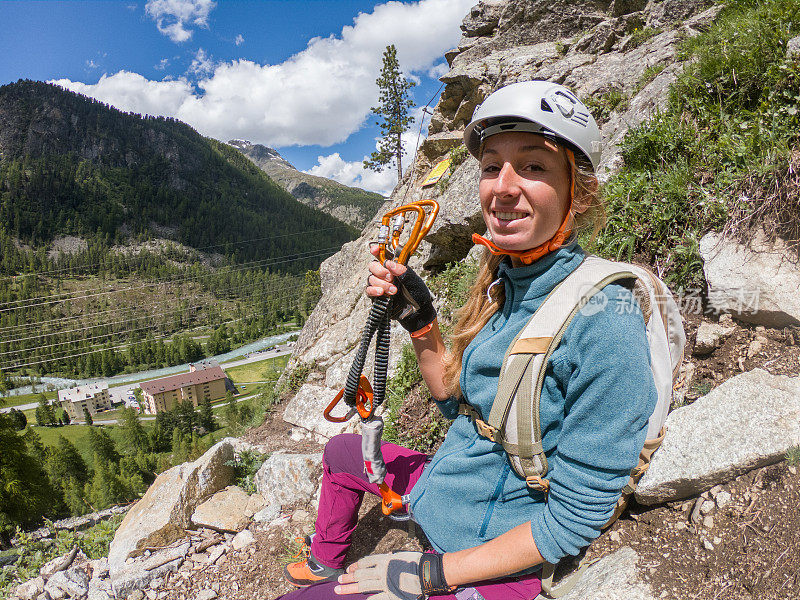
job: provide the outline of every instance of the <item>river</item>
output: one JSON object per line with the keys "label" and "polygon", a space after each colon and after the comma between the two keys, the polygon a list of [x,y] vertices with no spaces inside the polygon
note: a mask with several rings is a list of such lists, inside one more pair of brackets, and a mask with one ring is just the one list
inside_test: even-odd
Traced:
{"label": "river", "polygon": [[[39,383],[15,388],[6,393],[6,397],[40,392],[45,390],[60,389],[96,382],[106,382],[111,386],[132,381],[137,381],[145,379],[153,379],[187,371],[189,363],[164,368],[119,375],[108,378],[74,379],[55,377],[39,377]],[[221,363],[286,341],[293,335],[300,332],[292,331],[267,337],[211,358]]]}

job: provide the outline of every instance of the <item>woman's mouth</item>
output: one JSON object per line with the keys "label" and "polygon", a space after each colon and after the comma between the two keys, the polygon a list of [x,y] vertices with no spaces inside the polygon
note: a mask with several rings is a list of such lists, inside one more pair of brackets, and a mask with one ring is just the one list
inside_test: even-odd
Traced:
{"label": "woman's mouth", "polygon": [[511,221],[524,218],[527,216],[527,213],[521,212],[513,212],[497,211],[493,211],[494,216],[499,220],[504,221]]}

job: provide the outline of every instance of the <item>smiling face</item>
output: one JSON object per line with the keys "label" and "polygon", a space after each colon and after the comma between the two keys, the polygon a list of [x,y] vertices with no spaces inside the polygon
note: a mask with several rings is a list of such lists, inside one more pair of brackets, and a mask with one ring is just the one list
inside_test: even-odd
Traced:
{"label": "smiling face", "polygon": [[[481,174],[479,193],[484,220],[494,243],[505,250],[524,251],[538,246],[551,239],[558,230],[569,208],[570,196],[570,182],[568,162],[564,151],[553,142],[540,135],[520,132],[507,132],[488,137],[481,156]],[[519,261],[512,256],[512,261],[516,267]]]}

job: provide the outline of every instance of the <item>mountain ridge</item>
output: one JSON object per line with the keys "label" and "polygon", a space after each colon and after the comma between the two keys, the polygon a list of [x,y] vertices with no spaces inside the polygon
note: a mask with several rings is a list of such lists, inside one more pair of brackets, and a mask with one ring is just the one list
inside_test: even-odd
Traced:
{"label": "mountain ridge", "polygon": [[384,203],[386,199],[379,194],[355,187],[347,186],[334,180],[306,173],[297,169],[275,150],[260,144],[254,144],[246,140],[236,139],[227,143],[238,150],[300,202],[323,211],[336,218],[360,229],[364,227]]}

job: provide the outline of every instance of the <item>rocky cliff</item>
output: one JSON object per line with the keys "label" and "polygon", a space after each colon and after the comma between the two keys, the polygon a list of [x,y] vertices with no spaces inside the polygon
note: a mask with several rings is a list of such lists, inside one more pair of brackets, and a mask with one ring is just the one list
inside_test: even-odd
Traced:
{"label": "rocky cliff", "polygon": [[259,144],[253,144],[245,140],[230,140],[229,144],[241,152],[272,179],[302,203],[325,212],[342,221],[360,229],[364,227],[368,221],[385,202],[385,198],[379,194],[354,187],[350,187],[329,179],[308,174],[298,170],[281,156],[276,150]]}

